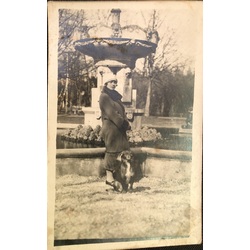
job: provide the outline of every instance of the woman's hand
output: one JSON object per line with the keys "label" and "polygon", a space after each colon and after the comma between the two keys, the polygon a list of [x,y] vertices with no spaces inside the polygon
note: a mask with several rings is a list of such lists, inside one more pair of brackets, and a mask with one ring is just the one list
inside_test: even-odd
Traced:
{"label": "woman's hand", "polygon": [[122,128],[124,131],[131,130],[131,126],[127,120],[124,120],[123,125],[122,123]]}

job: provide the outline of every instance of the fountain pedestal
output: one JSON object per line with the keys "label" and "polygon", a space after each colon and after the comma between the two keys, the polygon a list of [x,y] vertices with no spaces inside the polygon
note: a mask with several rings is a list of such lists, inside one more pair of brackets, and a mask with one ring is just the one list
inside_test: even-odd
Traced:
{"label": "fountain pedestal", "polygon": [[122,101],[125,107],[128,120],[130,121],[132,129],[141,128],[141,118],[144,113],[144,109],[136,109],[136,99],[137,91],[132,88],[131,69],[125,65],[119,64],[115,61],[107,60],[108,61],[103,61],[96,64],[97,68],[97,76],[98,74],[97,83],[97,88],[92,88],[92,98],[91,107],[83,107],[82,110],[85,115],[85,124],[93,126],[101,125],[101,118],[100,120],[101,115],[99,107],[99,98],[105,79],[110,77],[115,74],[118,81],[118,85],[116,89],[119,93],[123,96]]}

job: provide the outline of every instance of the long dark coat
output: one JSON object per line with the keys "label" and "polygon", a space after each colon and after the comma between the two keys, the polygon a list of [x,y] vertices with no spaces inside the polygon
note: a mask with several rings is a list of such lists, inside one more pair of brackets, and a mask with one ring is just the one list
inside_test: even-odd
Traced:
{"label": "long dark coat", "polygon": [[115,90],[111,90],[104,86],[99,100],[100,110],[101,108],[102,126],[101,135],[105,143],[106,150],[105,159],[105,168],[111,170],[115,170],[115,166],[117,165],[116,158],[118,154],[124,150],[129,150],[129,144],[126,133],[127,130],[130,129],[130,126],[125,113],[125,109],[121,101],[122,96]]}

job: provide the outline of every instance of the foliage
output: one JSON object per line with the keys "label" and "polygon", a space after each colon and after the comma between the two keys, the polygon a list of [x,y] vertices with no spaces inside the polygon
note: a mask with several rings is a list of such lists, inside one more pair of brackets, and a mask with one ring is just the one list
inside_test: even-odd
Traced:
{"label": "foliage", "polygon": [[[160,69],[156,67],[152,73],[151,93],[150,100],[151,98],[150,107],[150,114],[156,116],[178,116],[186,114],[189,108],[193,106],[194,84],[194,75],[190,70],[185,74],[182,70],[178,68],[173,72],[166,68]],[[138,72],[134,72],[133,77],[133,88],[137,89],[137,108],[144,108],[146,104],[146,98],[147,92],[150,82],[149,78]]]}
{"label": "foliage", "polygon": [[152,115],[169,116],[178,116],[178,114],[186,114],[189,108],[193,106],[194,84],[194,75],[191,71],[186,74],[184,74],[178,67],[173,73],[167,69],[160,70],[156,68],[154,72],[154,77],[153,79],[150,112]]}

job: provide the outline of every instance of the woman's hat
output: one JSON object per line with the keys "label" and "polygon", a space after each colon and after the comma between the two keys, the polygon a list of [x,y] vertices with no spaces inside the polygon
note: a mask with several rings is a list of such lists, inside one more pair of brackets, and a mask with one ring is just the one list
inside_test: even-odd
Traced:
{"label": "woman's hat", "polygon": [[115,81],[117,82],[117,78],[114,76],[110,76],[105,79],[104,80],[103,84],[104,83],[105,86],[108,82]]}

